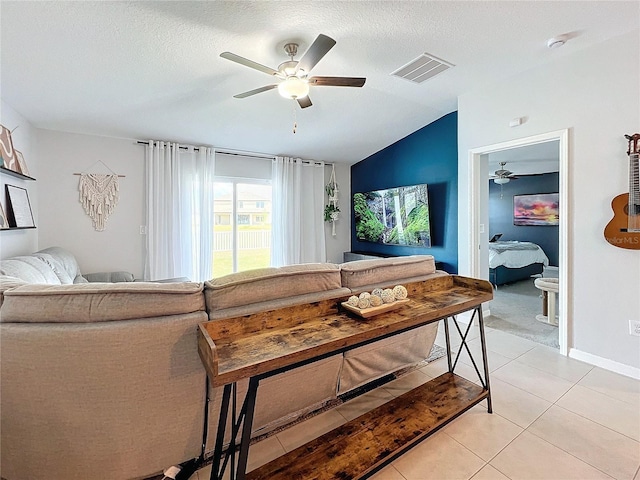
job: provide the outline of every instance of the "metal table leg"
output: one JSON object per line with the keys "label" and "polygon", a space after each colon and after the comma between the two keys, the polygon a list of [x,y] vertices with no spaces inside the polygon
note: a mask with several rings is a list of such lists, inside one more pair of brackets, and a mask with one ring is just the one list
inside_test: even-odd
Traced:
{"label": "metal table leg", "polygon": [[[450,372],[453,372],[458,361],[463,348],[467,351],[468,355],[482,385],[488,392],[487,402],[488,406],[488,413],[492,413],[492,406],[490,385],[489,378],[489,370],[486,346],[486,341],[484,329],[484,321],[482,311],[482,304],[475,308],[471,319],[464,333],[462,331],[455,316],[451,317],[456,328],[461,338],[461,344],[454,361],[452,368],[450,365]],[[483,369],[484,377],[481,373],[467,344],[467,337],[471,328],[474,318],[478,316],[482,354]]]}
{"label": "metal table leg", "polygon": [[487,401],[488,413],[492,413],[492,404],[488,362],[486,346],[486,341],[485,336],[483,315],[481,305],[477,308],[478,314],[480,333],[483,360],[484,368],[485,380],[486,384],[485,387],[488,392]]}
{"label": "metal table leg", "polygon": [[[232,480],[245,480],[249,448],[259,381],[255,376],[249,379],[249,386],[240,413],[236,416],[237,390],[235,384],[227,384],[224,388],[214,452],[214,458],[211,473],[210,480],[222,480],[227,467],[229,467]],[[223,450],[228,412],[232,410],[232,428],[230,441],[225,453]],[[239,450],[237,444],[237,437],[242,429]],[[238,450],[238,459],[236,465],[236,450]],[[233,399],[230,403],[233,385]]]}

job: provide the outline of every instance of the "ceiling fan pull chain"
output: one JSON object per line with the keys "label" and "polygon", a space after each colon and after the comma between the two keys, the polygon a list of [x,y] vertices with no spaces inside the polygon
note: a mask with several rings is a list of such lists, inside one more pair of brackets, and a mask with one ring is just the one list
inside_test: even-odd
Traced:
{"label": "ceiling fan pull chain", "polygon": [[297,130],[297,116],[296,107],[296,103],[295,99],[292,103],[293,109],[293,117],[294,121],[293,126],[293,134],[295,134]]}

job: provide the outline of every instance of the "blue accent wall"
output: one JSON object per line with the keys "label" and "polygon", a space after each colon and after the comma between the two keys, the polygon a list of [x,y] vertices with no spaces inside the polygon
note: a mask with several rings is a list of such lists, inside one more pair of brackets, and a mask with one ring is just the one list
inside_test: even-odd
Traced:
{"label": "blue accent wall", "polygon": [[489,238],[498,233],[502,233],[501,241],[515,240],[522,241],[528,241],[539,244],[549,259],[550,266],[559,266],[559,226],[519,226],[513,225],[513,196],[524,194],[559,193],[559,173],[546,173],[548,174],[523,176],[502,186],[502,198],[500,198],[501,190],[500,186],[491,181],[489,185]]}
{"label": "blue accent wall", "polygon": [[[458,273],[458,246],[457,233],[458,211],[457,190],[458,180],[457,117],[457,112],[452,112],[352,166],[351,171],[351,213],[352,217],[351,248],[353,252],[373,254],[384,256],[423,254],[433,255],[437,263],[437,267],[450,273]],[[389,245],[358,241],[355,234],[355,221],[353,211],[353,194],[394,187],[420,184],[428,184],[432,248]]]}

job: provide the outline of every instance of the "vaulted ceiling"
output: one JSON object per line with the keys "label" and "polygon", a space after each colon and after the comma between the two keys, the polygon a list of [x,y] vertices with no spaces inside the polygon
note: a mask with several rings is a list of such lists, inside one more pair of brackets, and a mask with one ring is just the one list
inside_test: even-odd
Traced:
{"label": "vaulted ceiling", "polygon": [[[599,1],[328,1],[90,2],[29,2],[1,1],[1,98],[38,128],[129,138],[170,140],[236,150],[292,155],[312,159],[354,163],[456,109],[458,95],[562,57],[638,27],[638,2]],[[367,77],[363,88],[311,87],[312,107],[302,109],[273,90],[238,100],[232,95],[273,83],[268,75],[219,57],[226,50],[273,68],[288,59],[283,50],[284,43],[298,42],[301,54],[321,32],[338,42],[314,68],[312,75]],[[389,74],[426,52],[455,65],[420,85]],[[566,33],[571,39],[560,49],[547,49],[547,38]]]}

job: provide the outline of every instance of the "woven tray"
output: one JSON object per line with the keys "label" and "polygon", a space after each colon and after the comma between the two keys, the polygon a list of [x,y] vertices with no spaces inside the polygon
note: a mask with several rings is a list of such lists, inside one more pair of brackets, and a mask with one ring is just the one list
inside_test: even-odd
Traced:
{"label": "woven tray", "polygon": [[347,310],[354,313],[363,318],[367,318],[386,312],[396,309],[409,302],[409,298],[406,299],[398,300],[394,302],[381,305],[376,307],[372,307],[363,309],[350,305],[346,302],[342,302],[341,305]]}

